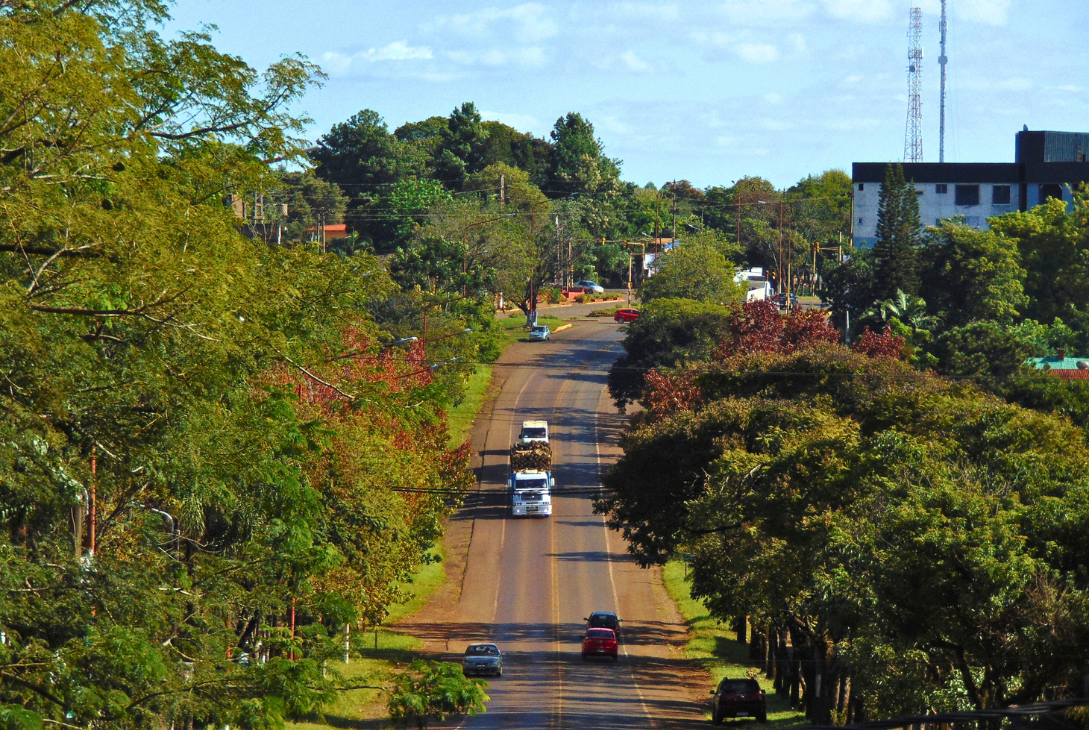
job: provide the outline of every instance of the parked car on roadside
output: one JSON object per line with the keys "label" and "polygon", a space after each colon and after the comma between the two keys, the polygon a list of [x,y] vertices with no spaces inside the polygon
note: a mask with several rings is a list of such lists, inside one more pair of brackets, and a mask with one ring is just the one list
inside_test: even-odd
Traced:
{"label": "parked car on roadside", "polygon": [[716,690],[712,691],[711,718],[713,724],[721,724],[727,718],[747,716],[753,717],[762,723],[767,723],[767,705],[764,691],[760,689],[758,682],[753,679],[732,679],[727,677],[722,680]]}
{"label": "parked car on roadside", "polygon": [[503,656],[498,646],[492,643],[470,644],[465,651],[463,659],[463,673],[467,676],[474,674],[492,674],[497,677],[501,677],[503,673]]}
{"label": "parked car on roadside", "polygon": [[582,644],[582,656],[584,660],[593,657],[609,657],[614,661],[618,661],[618,642],[614,630],[603,628],[591,628],[586,631]]}
{"label": "parked car on roadside", "polygon": [[535,325],[529,328],[529,341],[546,341],[550,340],[550,335],[551,333],[549,327],[545,325]]}
{"label": "parked car on roadside", "polygon": [[585,281],[576,282],[576,287],[581,287],[585,293],[603,294],[605,289],[594,281],[587,280]]}
{"label": "parked car on roadside", "polygon": [[614,316],[614,321],[619,323],[620,322],[628,323],[636,320],[640,314],[638,310],[627,308],[618,308]]}

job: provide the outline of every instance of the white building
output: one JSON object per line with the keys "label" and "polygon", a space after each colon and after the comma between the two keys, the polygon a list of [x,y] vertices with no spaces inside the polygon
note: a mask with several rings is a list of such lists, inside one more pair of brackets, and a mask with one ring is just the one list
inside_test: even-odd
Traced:
{"label": "white building", "polygon": [[[905,178],[914,183],[920,206],[920,218],[923,226],[934,226],[946,219],[960,216],[970,226],[986,230],[988,218],[1018,210],[1025,211],[1052,198],[1072,201],[1072,189],[1089,180],[1089,134],[1060,132],[1030,131],[1025,128],[1016,138],[1016,163],[903,163]],[[854,163],[853,168],[854,198],[854,242],[856,246],[872,246],[876,236],[880,192],[888,163]]]}

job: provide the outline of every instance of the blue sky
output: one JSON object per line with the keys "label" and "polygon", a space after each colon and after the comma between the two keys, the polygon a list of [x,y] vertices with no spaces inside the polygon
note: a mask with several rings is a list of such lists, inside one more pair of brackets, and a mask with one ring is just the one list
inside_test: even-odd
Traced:
{"label": "blue sky", "polygon": [[[311,92],[299,108],[313,118],[312,138],[363,108],[376,109],[393,128],[407,121],[445,114],[462,101],[474,101],[486,116],[544,137],[561,114],[578,110],[593,123],[608,155],[623,160],[623,178],[640,183],[686,178],[697,185],[726,184],[745,175],[762,175],[781,187],[828,168],[850,169],[850,162],[902,159],[907,105],[906,76],[908,0],[718,0],[714,2],[482,2],[419,0],[182,0],[174,7],[172,28],[194,29],[205,23],[217,24],[216,45],[260,68],[286,54],[301,53],[320,64],[329,76],[324,86]],[[1089,0],[951,0],[947,161],[1013,161],[1014,134],[1023,127],[1089,132]],[[924,159],[938,161],[938,0],[918,0],[924,11]]]}

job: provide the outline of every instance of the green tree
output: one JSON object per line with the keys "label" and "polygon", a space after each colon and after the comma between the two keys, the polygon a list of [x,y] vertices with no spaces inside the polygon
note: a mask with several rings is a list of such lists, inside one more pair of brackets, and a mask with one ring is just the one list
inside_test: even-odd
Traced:
{"label": "green tree", "polygon": [[919,217],[918,201],[914,185],[905,180],[902,165],[888,165],[886,171],[885,180],[880,192],[877,229],[877,235],[872,254],[874,278],[872,291],[868,293],[871,302],[894,298],[898,290],[917,295],[919,287],[917,249],[921,242],[922,229]]}
{"label": "green tree", "polygon": [[730,319],[730,311],[720,304],[684,299],[663,298],[652,301],[642,308],[640,317],[629,325],[622,344],[625,352],[610,369],[608,379],[610,394],[619,409],[623,410],[630,404],[642,399],[646,373],[655,368],[668,369],[685,363],[706,361],[727,333]]}
{"label": "green tree", "polygon": [[1011,325],[1025,309],[1028,303],[1023,287],[1026,271],[1022,269],[1016,240],[990,231],[980,231],[952,221],[945,221],[940,227],[930,230],[918,255],[922,269],[920,293],[947,327],[961,326],[975,320],[989,320]]}
{"label": "green tree", "polygon": [[705,242],[692,242],[681,244],[662,255],[657,273],[640,286],[640,297],[646,302],[666,298],[691,299],[719,304],[725,304],[740,299],[744,294],[740,285],[734,281],[734,267],[715,247]]}
{"label": "green tree", "polygon": [[344,625],[381,615],[440,535],[440,521],[467,484],[466,450],[448,450],[442,410],[451,395],[415,349],[397,360],[383,355],[388,337],[371,319],[369,307],[395,291],[377,259],[365,254],[340,259],[307,247],[269,246],[241,235],[224,195],[250,196],[282,184],[266,160],[303,164],[303,121],[286,112],[321,76],[301,58],[282,59],[262,74],[214,48],[202,33],[167,41],[157,30],[167,19],[160,4],[138,1],[86,5],[50,1],[0,10],[0,118],[19,121],[0,126],[0,169],[0,362],[10,387],[0,393],[0,627],[0,715],[26,725],[70,725],[93,728],[278,727],[288,715],[318,712],[340,684],[332,661]]}
{"label": "green tree", "polygon": [[467,102],[452,111],[448,119],[447,128],[439,133],[441,141],[439,155],[436,162],[436,174],[442,182],[452,189],[460,190],[469,176],[481,171],[485,166],[485,151],[484,146],[488,137],[488,131],[483,125],[478,111],[472,102]]}
{"label": "green tree", "polygon": [[[314,229],[322,223],[337,224],[342,222],[347,208],[348,198],[336,184],[329,183],[309,172],[285,172],[278,177],[282,186],[270,196],[270,200],[277,205],[286,205],[287,212],[282,221],[283,227],[281,234],[283,240],[298,242],[312,239]],[[276,220],[275,216],[280,216],[279,210],[269,211],[270,205],[266,204],[265,220]],[[271,225],[267,233],[271,237]]]}
{"label": "green tree", "polygon": [[605,157],[602,144],[594,135],[593,125],[577,113],[572,112],[557,120],[551,133],[552,146],[549,170],[548,193],[553,196],[576,194],[589,194],[609,191],[617,184],[619,176],[619,162]]}
{"label": "green tree", "polygon": [[431,662],[417,660],[410,665],[407,672],[395,677],[395,689],[390,695],[388,703],[391,718],[400,725],[414,724],[421,730],[427,727],[429,720],[445,721],[448,717],[465,715],[472,716],[484,711],[484,707],[489,698],[485,691],[487,683],[482,680],[467,679],[462,674],[461,667],[456,664]]}

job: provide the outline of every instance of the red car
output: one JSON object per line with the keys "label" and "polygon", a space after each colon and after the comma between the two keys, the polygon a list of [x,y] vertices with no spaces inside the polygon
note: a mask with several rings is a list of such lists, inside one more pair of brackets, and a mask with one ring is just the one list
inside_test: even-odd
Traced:
{"label": "red car", "polygon": [[614,317],[614,322],[623,322],[627,323],[635,320],[639,317],[640,313],[638,310],[632,309],[622,308],[616,310]]}
{"label": "red car", "polygon": [[618,660],[618,644],[615,632],[611,629],[601,628],[590,628],[586,632],[582,645],[582,656],[584,660],[590,657],[610,657],[614,662]]}
{"label": "red car", "polygon": [[713,696],[711,710],[712,724],[720,724],[727,718],[750,716],[762,723],[767,723],[767,709],[766,698],[757,681],[752,679],[736,679],[724,678],[716,691],[710,692]]}

